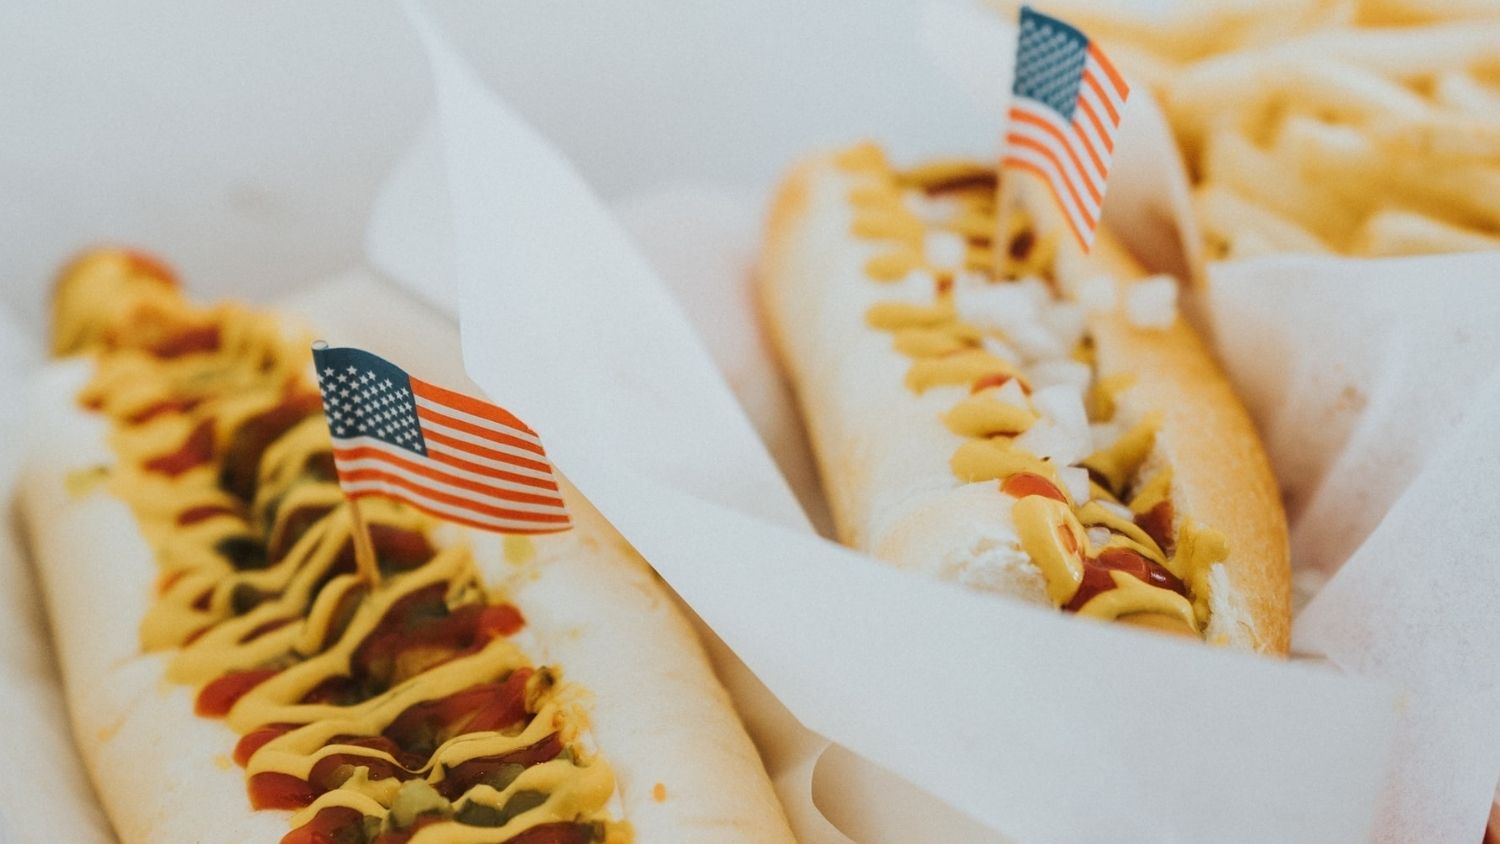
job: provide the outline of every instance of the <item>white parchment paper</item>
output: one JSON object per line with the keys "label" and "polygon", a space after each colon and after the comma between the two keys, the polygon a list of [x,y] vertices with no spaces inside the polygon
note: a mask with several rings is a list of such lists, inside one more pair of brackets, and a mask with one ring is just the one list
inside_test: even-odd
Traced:
{"label": "white parchment paper", "polygon": [[[1382,688],[1320,670],[1204,649],[1057,616],[907,575],[816,538],[682,313],[619,227],[568,163],[481,83],[419,14],[435,75],[441,164],[450,202],[421,212],[448,215],[468,370],[476,382],[543,432],[554,459],[804,725],[935,795],[993,829],[1026,841],[1119,840],[1359,840],[1368,829],[1385,767],[1393,703]],[[371,254],[399,254],[403,228],[375,221]],[[877,814],[885,794],[851,788],[829,797]],[[385,209],[413,206],[386,195]]]}
{"label": "white parchment paper", "polygon": [[1500,474],[1500,253],[1380,260],[1292,257],[1211,265],[1208,300],[1221,350],[1265,436],[1290,504],[1294,558],[1307,570],[1332,577],[1295,621],[1294,648],[1326,657],[1349,670],[1398,682],[1406,689],[1395,770],[1381,805],[1380,841],[1475,840],[1483,828],[1500,769],[1500,537],[1492,486]]}

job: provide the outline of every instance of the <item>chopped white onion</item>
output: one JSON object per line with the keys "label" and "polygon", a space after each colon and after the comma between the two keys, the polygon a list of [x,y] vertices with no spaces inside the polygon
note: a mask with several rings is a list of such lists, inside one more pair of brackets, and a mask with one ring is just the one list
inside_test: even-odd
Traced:
{"label": "chopped white onion", "polygon": [[1120,424],[1113,422],[1107,423],[1094,423],[1090,425],[1091,440],[1094,452],[1106,448],[1114,444],[1124,433],[1124,429]]}
{"label": "chopped white onion", "polygon": [[994,389],[992,395],[998,400],[1016,407],[1025,408],[1029,406],[1025,394],[1018,381],[1012,378],[999,387]]}
{"label": "chopped white onion", "polygon": [[1014,440],[1016,446],[1041,458],[1049,459],[1055,464],[1065,466],[1075,464],[1089,453],[1089,439],[1086,433],[1070,430],[1049,420],[1042,419],[1032,425],[1029,429]]}
{"label": "chopped white onion", "polygon": [[960,317],[983,328],[997,328],[1009,334],[1011,325],[1034,323],[1039,317],[1034,298],[1024,289],[1014,283],[998,283],[979,287],[957,286],[954,291],[954,303]]}
{"label": "chopped white onion", "polygon": [[924,269],[919,268],[913,270],[901,279],[889,284],[880,286],[881,302],[892,301],[917,305],[931,305],[936,284],[935,275]]}
{"label": "chopped white onion", "polygon": [[929,197],[923,191],[908,191],[905,196],[906,204],[923,222],[930,224],[939,224],[954,220],[962,209],[956,199],[950,196]]}
{"label": "chopped white onion", "polygon": [[942,230],[930,230],[925,233],[924,244],[924,252],[929,263],[940,268],[955,268],[963,265],[968,243],[963,237],[953,232]]}
{"label": "chopped white onion", "polygon": [[1091,369],[1086,364],[1066,358],[1038,362],[1029,370],[1028,376],[1032,386],[1038,389],[1056,385],[1066,385],[1074,387],[1081,392],[1087,389],[1092,377]]}
{"label": "chopped white onion", "polygon": [[1113,309],[1117,302],[1117,289],[1115,280],[1107,275],[1098,275],[1085,280],[1078,287],[1076,294],[1078,302],[1086,309],[1090,311],[1107,311]]}
{"label": "chopped white onion", "polygon": [[1090,495],[1089,478],[1087,470],[1080,467],[1070,467],[1059,468],[1058,474],[1075,505],[1081,505],[1087,501]]}
{"label": "chopped white onion", "polygon": [[969,270],[959,270],[954,275],[955,289],[970,288],[985,288],[995,285],[993,279],[986,273]]}
{"label": "chopped white onion", "polygon": [[1084,329],[1083,310],[1070,303],[1055,303],[1045,282],[1032,278],[1008,283],[989,284],[981,287],[958,285],[954,291],[955,303],[959,317],[981,328],[1001,330],[1026,363],[1064,357],[1075,346]]}
{"label": "chopped white onion", "polygon": [[1058,344],[1065,352],[1076,347],[1082,338],[1086,327],[1086,313],[1082,305],[1066,302],[1055,302],[1041,310],[1043,320],[1056,338]]}
{"label": "chopped white onion", "polygon": [[1032,405],[1042,417],[1063,428],[1078,438],[1086,449],[1091,440],[1089,426],[1081,392],[1076,388],[1065,385],[1057,385],[1034,391],[1031,397]]}
{"label": "chopped white onion", "polygon": [[1177,315],[1177,302],[1178,288],[1175,280],[1169,276],[1161,275],[1140,282],[1132,286],[1126,294],[1126,308],[1129,321],[1139,328],[1167,328],[1175,322]]}
{"label": "chopped white onion", "polygon": [[1128,521],[1133,521],[1134,515],[1128,508],[1116,502],[1105,499],[1096,499],[1095,502],[1106,510],[1119,517]]}
{"label": "chopped white onion", "polygon": [[1018,351],[1008,343],[997,337],[987,335],[981,338],[981,345],[984,350],[1012,364],[1019,362],[1022,358]]}
{"label": "chopped white onion", "polygon": [[1096,525],[1088,528],[1086,532],[1089,545],[1096,549],[1104,546],[1110,541],[1112,534],[1108,528]]}

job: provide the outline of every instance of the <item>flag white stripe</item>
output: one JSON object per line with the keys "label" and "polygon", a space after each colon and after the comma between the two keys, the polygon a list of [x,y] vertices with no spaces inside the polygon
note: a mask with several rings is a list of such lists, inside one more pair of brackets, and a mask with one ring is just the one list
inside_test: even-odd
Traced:
{"label": "flag white stripe", "polygon": [[[1066,123],[1060,115],[1050,109],[1044,109],[1038,116],[1055,128],[1072,147],[1072,157],[1064,150],[1056,150],[1057,140],[1038,127],[1026,127],[1032,130],[1027,133],[1046,143],[1056,151],[1070,174],[1076,177],[1080,170],[1072,163],[1075,156],[1083,169],[1082,175],[1099,195],[1103,196],[1106,183],[1107,173],[1101,173],[1094,166],[1088,152],[1081,147],[1081,143],[1072,125]],[[1075,179],[1074,183],[1084,201],[1093,204],[1092,196],[1088,192],[1083,181]]]}
{"label": "flag white stripe", "polygon": [[[1099,130],[1081,106],[1075,113],[1074,120],[1075,133],[1080,137],[1080,143],[1086,142],[1098,156],[1103,165],[1106,179],[1112,160],[1112,153],[1110,146],[1106,144],[1104,136],[1100,135]],[[1081,150],[1081,155],[1087,156],[1087,150]],[[1106,115],[1102,120],[1108,120]]]}
{"label": "flag white stripe", "polygon": [[1049,159],[1033,149],[1022,147],[1010,147],[1007,155],[1029,162],[1049,174],[1049,179],[1053,181],[1058,198],[1064,211],[1087,241],[1091,239],[1094,226],[1088,220],[1084,219],[1077,206],[1072,201],[1066,189],[1059,181],[1061,177]]}
{"label": "flag white stripe", "polygon": [[[560,504],[537,504],[492,498],[482,493],[468,490],[429,478],[384,461],[375,461],[369,467],[406,480],[429,493],[436,493],[451,496],[480,505],[516,511],[520,513],[531,513],[548,515],[565,513],[565,508]],[[396,495],[405,496],[416,494],[410,487],[392,485]],[[353,471],[348,467],[340,464],[341,471]],[[355,484],[365,481],[357,480],[350,483]]]}
{"label": "flag white stripe", "polygon": [[531,531],[540,529],[553,530],[563,530],[570,526],[568,522],[546,522],[523,519],[505,519],[451,506],[406,489],[394,487],[384,482],[371,480],[352,483],[343,487],[350,492],[376,492],[398,498],[409,500],[437,513],[490,526],[502,531]]}
{"label": "flag white stripe", "polygon": [[[551,499],[555,504],[530,506],[549,506],[562,507],[562,500],[559,495],[551,491],[466,471],[398,450],[391,450],[397,457],[428,465],[435,471],[480,484],[500,492],[522,493]],[[373,468],[407,475],[407,471],[378,458],[366,456],[351,459],[335,456],[338,467],[341,471],[353,471],[366,468]],[[437,487],[440,483],[412,473],[409,479]],[[497,497],[497,506],[520,507],[521,503]],[[480,494],[472,491],[462,491],[469,497],[473,498]]]}
{"label": "flag white stripe", "polygon": [[[517,438],[541,447],[541,442],[536,436],[523,430],[467,413],[451,405],[448,405],[419,396],[414,396],[416,406],[434,411],[455,419],[480,427]],[[424,425],[431,424],[423,420]]]}
{"label": "flag white stripe", "polygon": [[[1095,202],[1089,193],[1081,173],[1073,165],[1068,152],[1051,134],[1040,127],[1017,120],[1011,127],[1010,131],[1018,135],[1030,138],[1050,150],[1058,161],[1073,189],[1071,193],[1063,184],[1058,184],[1060,196],[1071,203],[1075,194],[1078,202],[1090,218],[1097,219],[1099,212],[1099,203]],[[1041,160],[1045,161],[1046,157],[1025,147],[1013,147],[1012,152],[1022,151],[1033,152]],[[1047,162],[1050,169],[1052,162]]]}
{"label": "flag white stripe", "polygon": [[[1093,56],[1089,54],[1084,67],[1084,74],[1093,76],[1112,105],[1116,113],[1123,115],[1124,98],[1120,96],[1107,71],[1095,60]],[[1102,120],[1109,121],[1109,115],[1107,111],[1101,110],[1100,115]],[[1083,82],[1081,87],[1092,91],[1092,87],[1087,82]]]}
{"label": "flag white stripe", "polygon": [[[424,432],[434,432],[462,442],[467,443],[509,456],[533,462],[548,462],[544,456],[513,446],[491,440],[462,431],[457,430],[429,420],[422,420],[421,425]],[[458,449],[448,448],[449,452],[465,457],[468,453]]]}
{"label": "flag white stripe", "polygon": [[[539,470],[479,456],[428,440],[427,444],[427,458],[434,454],[443,454],[494,470],[537,479],[556,482],[551,471]],[[374,437],[364,435],[350,438],[333,437],[333,442],[336,448],[370,447],[378,449],[389,450],[412,459],[422,460],[424,456],[392,445]],[[518,488],[535,490],[540,494],[550,494],[552,490],[519,484]],[[442,466],[444,471],[463,471],[440,461],[433,461],[437,465]]]}
{"label": "flag white stripe", "polygon": [[426,444],[429,456],[440,454],[488,468],[542,480],[555,481],[554,473],[500,461],[477,455],[440,443],[428,440]]}

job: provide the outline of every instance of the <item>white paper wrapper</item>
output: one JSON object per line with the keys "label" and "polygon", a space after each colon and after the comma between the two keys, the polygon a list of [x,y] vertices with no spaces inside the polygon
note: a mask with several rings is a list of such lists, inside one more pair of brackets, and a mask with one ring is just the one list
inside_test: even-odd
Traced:
{"label": "white paper wrapper", "polygon": [[[780,477],[673,302],[629,241],[570,166],[471,75],[437,32],[425,28],[437,84],[439,156],[415,151],[406,163],[438,160],[452,205],[417,206],[430,189],[381,201],[383,210],[419,219],[448,214],[468,369],[474,380],[545,433],[555,461],[654,564],[674,588],[805,725],[943,799],[990,828],[1026,840],[1252,840],[1270,836],[1324,841],[1357,838],[1370,822],[1385,762],[1391,703],[1383,691],[1355,680],[1075,621],[931,582],[871,562],[812,536]],[[370,247],[380,266],[399,272],[400,243],[413,229],[376,217]],[[843,818],[879,817],[889,792],[848,788],[829,795]],[[1171,713],[1169,731],[1139,713]],[[424,182],[407,168],[396,184]],[[1104,786],[1079,799],[1079,782]]]}
{"label": "white paper wrapper", "polygon": [[1399,682],[1407,691],[1397,751],[1400,764],[1381,806],[1380,841],[1473,840],[1483,828],[1500,769],[1500,627],[1500,531],[1489,487],[1500,474],[1500,331],[1499,253],[1371,261],[1299,257],[1211,265],[1210,307],[1222,351],[1264,433],[1291,506],[1293,554],[1303,567],[1333,577],[1296,619],[1294,648],[1327,657],[1348,670]]}

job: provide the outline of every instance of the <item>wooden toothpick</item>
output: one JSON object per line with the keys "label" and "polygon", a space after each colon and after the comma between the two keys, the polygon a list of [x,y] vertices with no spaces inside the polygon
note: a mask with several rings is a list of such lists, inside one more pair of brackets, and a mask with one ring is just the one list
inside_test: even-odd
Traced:
{"label": "wooden toothpick", "polygon": [[357,573],[374,589],[378,588],[381,582],[381,577],[373,544],[367,525],[363,517],[357,498],[349,496],[348,501],[352,524],[351,532],[354,546]]}

